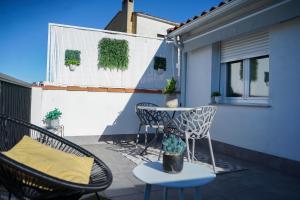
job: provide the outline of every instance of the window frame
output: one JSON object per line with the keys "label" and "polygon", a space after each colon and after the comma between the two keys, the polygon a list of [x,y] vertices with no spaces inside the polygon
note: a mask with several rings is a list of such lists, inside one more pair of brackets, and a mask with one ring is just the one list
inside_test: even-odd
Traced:
{"label": "window frame", "polygon": [[[220,80],[220,91],[222,95],[222,98],[221,103],[228,104],[260,104],[267,105],[269,104],[270,94],[270,82],[269,85],[269,96],[267,97],[256,97],[250,96],[250,59],[267,58],[267,56],[270,60],[270,55],[261,55],[263,56],[258,56],[244,59],[240,59],[229,61],[230,62],[221,63]],[[244,87],[242,97],[227,97],[227,89],[228,79],[227,81],[228,75],[228,69],[229,63],[240,62],[238,61],[242,61],[243,71],[243,77]],[[270,70],[270,61],[269,63],[269,72]]]}

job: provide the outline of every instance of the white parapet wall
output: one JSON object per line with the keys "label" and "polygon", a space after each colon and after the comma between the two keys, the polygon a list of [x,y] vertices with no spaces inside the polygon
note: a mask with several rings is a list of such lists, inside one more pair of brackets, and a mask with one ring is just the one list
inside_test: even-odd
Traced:
{"label": "white parapet wall", "polygon": [[164,101],[163,95],[159,94],[133,93],[100,92],[78,91],[56,90],[45,90],[39,87],[34,87],[32,93],[32,115],[31,119],[32,123],[43,126],[42,119],[47,112],[54,108],[60,109],[62,113],[61,122],[65,128],[65,136],[95,136],[121,134],[132,134],[137,133],[139,122],[134,109],[136,104],[144,101],[151,102],[162,105]]}

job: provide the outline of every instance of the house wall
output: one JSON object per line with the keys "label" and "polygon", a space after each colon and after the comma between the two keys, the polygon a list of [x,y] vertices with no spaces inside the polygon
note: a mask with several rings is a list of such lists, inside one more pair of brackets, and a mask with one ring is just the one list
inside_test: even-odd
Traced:
{"label": "house wall", "polygon": [[[300,19],[298,18],[284,23],[279,24],[270,28],[270,107],[250,106],[224,105],[219,105],[218,110],[213,125],[211,133],[214,140],[249,149],[269,154],[294,160],[300,161],[300,136],[299,132],[300,128],[299,120],[300,106],[300,96],[298,87],[300,84],[300,66],[299,68],[300,59],[299,55],[300,49]],[[187,94],[186,97],[187,106],[199,106],[210,103],[210,88],[212,76],[210,72],[213,68],[211,64],[215,52],[212,47],[205,47],[192,52],[188,52],[186,87]]]}
{"label": "house wall", "polygon": [[122,32],[127,32],[127,25],[126,21],[127,18],[124,12],[120,11],[119,11],[110,22],[105,28],[105,30],[117,31]]}
{"label": "house wall", "polygon": [[137,15],[136,22],[136,34],[142,35],[146,35],[152,37],[157,37],[157,34],[166,35],[167,35],[167,29],[168,29],[175,26],[173,25],[167,24],[162,22]]}
{"label": "house wall", "polygon": [[212,46],[207,46],[187,53],[187,67],[186,92],[186,102],[188,106],[194,107],[207,104],[210,100],[211,88],[211,73],[212,59],[210,59],[212,56]]}
{"label": "house wall", "polygon": [[43,126],[42,120],[47,112],[56,108],[60,109],[62,113],[60,121],[64,126],[65,132],[65,136],[96,136],[120,134],[137,134],[139,121],[135,113],[135,105],[140,102],[150,102],[162,105],[164,101],[163,95],[159,94],[131,93],[98,92],[78,91],[54,90],[45,90],[39,87],[34,87],[32,94],[32,111],[31,122],[39,126]]}

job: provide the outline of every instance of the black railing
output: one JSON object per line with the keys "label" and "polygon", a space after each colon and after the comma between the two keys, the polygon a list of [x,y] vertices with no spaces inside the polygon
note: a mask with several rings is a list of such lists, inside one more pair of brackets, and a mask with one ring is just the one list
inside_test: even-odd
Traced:
{"label": "black railing", "polygon": [[7,115],[14,118],[20,119],[25,121],[30,122],[31,106],[31,89],[30,85],[27,84],[10,77],[3,74],[0,74],[0,113],[3,114]]}

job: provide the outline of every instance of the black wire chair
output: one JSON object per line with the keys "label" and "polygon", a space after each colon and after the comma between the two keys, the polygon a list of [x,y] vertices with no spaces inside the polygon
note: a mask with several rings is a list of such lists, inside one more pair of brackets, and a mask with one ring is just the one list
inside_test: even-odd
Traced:
{"label": "black wire chair", "polygon": [[[136,104],[135,111],[140,121],[138,132],[136,140],[136,145],[137,145],[139,141],[139,137],[141,129],[144,125],[145,129],[145,148],[141,153],[141,155],[145,152],[149,146],[157,140],[160,129],[163,130],[164,128],[164,124],[169,121],[171,120],[171,118],[167,111],[157,111],[146,109],[141,108],[144,107],[158,107],[158,105],[152,103],[144,102],[143,102],[141,103]],[[156,129],[156,132],[154,136],[154,138],[147,146],[147,139],[148,129],[151,128]]]}
{"label": "black wire chair", "polygon": [[113,178],[110,169],[101,160],[91,153],[67,140],[60,137],[44,129],[21,120],[15,119],[2,114],[0,114],[0,150],[1,152],[9,150],[22,139],[24,135],[27,135],[41,143],[48,145],[53,148],[79,156],[86,156],[94,158],[94,162],[91,173],[89,184],[80,184],[67,181],[48,175],[13,160],[1,153],[0,154],[0,184],[4,186],[9,193],[9,197],[11,193],[19,199],[30,199],[34,200],[39,199],[79,199],[82,195],[90,193],[95,193],[98,199],[100,199],[97,192],[104,190],[110,186]]}

